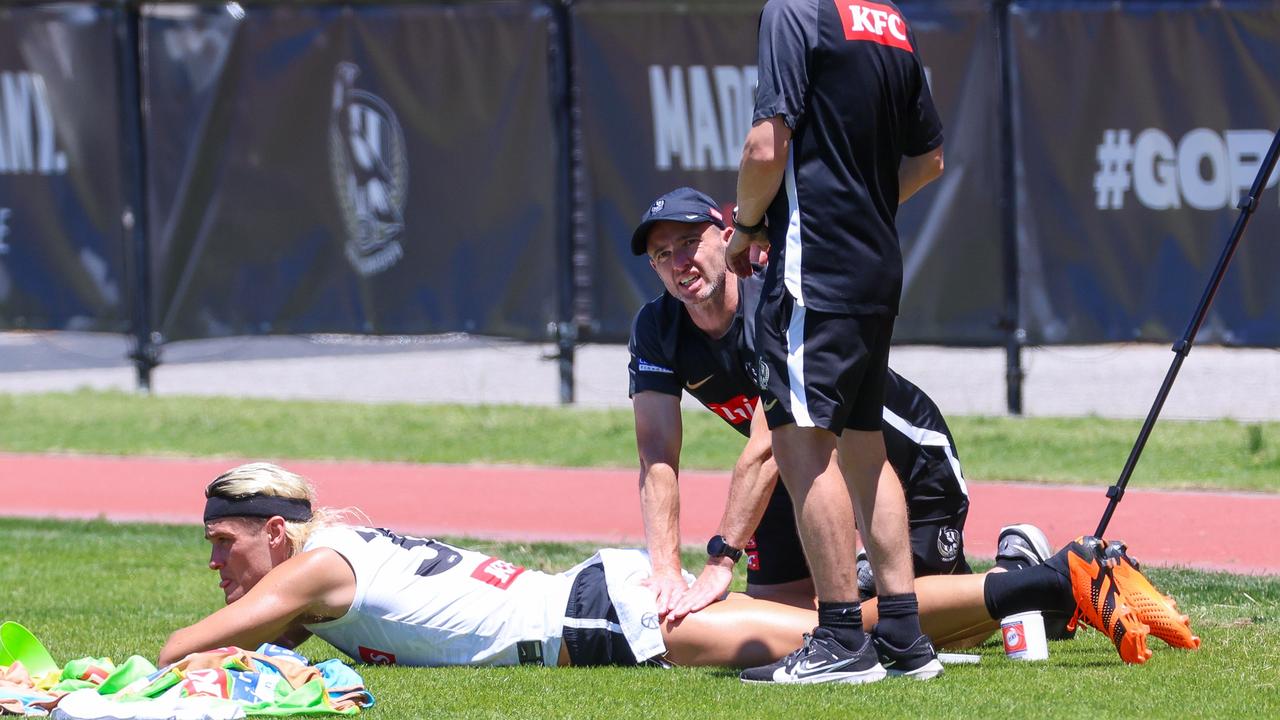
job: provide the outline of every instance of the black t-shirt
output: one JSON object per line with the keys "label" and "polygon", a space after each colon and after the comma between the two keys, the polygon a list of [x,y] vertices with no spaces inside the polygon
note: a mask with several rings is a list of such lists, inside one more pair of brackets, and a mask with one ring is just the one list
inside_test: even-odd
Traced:
{"label": "black t-shirt", "polygon": [[[729,330],[722,338],[712,339],[694,324],[683,304],[666,292],[646,304],[636,315],[630,339],[629,396],[648,390],[678,397],[684,390],[746,437],[750,435],[750,423],[760,391],[755,379],[755,352],[748,339],[754,337],[752,322],[763,284],[760,273],[747,280],[739,280],[739,304]],[[967,510],[967,493],[952,436],[938,407],[923,391],[891,370],[887,370],[883,427],[888,459],[905,485],[912,523],[953,515],[958,508]]]}
{"label": "black t-shirt", "polygon": [[943,137],[914,38],[896,5],[855,0],[769,0],[762,13],[759,34],[758,86],[753,121],[780,116],[794,132],[784,183],[767,211],[772,254],[770,288],[781,282],[801,306],[824,312],[897,314],[901,292],[902,264],[895,223],[899,199],[898,170],[902,157],[923,155],[942,144]]}

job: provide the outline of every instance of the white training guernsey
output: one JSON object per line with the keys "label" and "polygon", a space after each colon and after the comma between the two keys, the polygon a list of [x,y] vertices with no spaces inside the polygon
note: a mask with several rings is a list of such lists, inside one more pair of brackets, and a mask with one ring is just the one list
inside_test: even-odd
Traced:
{"label": "white training guernsey", "polygon": [[398,535],[387,530],[359,527],[335,527],[317,531],[304,546],[304,551],[328,547],[343,556],[353,568],[356,580],[355,598],[348,612],[338,619],[304,626],[351,657],[368,663],[422,666],[474,665],[513,665],[522,662],[517,644],[528,640],[540,645],[543,664],[555,665],[559,656],[566,605],[573,580],[572,574],[553,575],[524,568],[496,558],[434,540]]}

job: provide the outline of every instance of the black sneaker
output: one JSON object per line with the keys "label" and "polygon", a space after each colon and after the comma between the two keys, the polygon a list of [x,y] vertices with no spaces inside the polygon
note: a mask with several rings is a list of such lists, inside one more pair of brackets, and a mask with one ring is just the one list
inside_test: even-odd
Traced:
{"label": "black sneaker", "polygon": [[873,634],[873,639],[880,662],[890,676],[904,676],[919,680],[926,680],[934,678],[943,673],[943,667],[928,636],[922,634],[909,646],[904,649],[897,648],[881,637]]}
{"label": "black sneaker", "polygon": [[883,679],[887,673],[879,662],[876,651],[869,636],[858,651],[851,651],[842,646],[825,628],[817,627],[812,634],[805,634],[801,648],[773,664],[744,670],[739,677],[745,683],[807,684],[832,682],[853,684],[874,682]]}
{"label": "black sneaker", "polygon": [[875,597],[877,593],[873,569],[865,550],[859,550],[856,556],[856,570],[857,584],[860,600],[864,601]]}

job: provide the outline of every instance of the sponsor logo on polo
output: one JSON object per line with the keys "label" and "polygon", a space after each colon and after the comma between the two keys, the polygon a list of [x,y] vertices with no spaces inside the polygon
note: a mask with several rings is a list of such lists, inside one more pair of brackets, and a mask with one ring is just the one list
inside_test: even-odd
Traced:
{"label": "sponsor logo on polo", "polygon": [[643,359],[637,359],[638,367],[639,372],[652,372],[670,374],[674,374],[673,371],[667,368],[650,363]]}
{"label": "sponsor logo on polo", "polygon": [[735,425],[750,421],[753,415],[755,405],[757,398],[749,398],[744,395],[739,395],[722,403],[708,403],[706,407],[731,423]]}
{"label": "sponsor logo on polo", "polygon": [[495,558],[490,558],[479,566],[472,572],[472,577],[485,583],[505,590],[509,588],[514,581],[526,569],[507,561]]}
{"label": "sponsor logo on polo", "polygon": [[366,663],[378,665],[390,665],[396,663],[396,657],[394,653],[362,646],[358,646],[358,654],[361,660]]}
{"label": "sponsor logo on polo", "polygon": [[340,63],[336,70],[330,120],[329,154],[332,177],[346,233],[345,254],[356,271],[364,277],[385,271],[397,263],[404,255],[402,240],[405,228],[403,214],[407,199],[408,179],[408,161],[404,135],[395,113],[383,99],[354,85],[360,69],[352,63]]}
{"label": "sponsor logo on polo", "polygon": [[913,52],[907,33],[907,25],[899,12],[892,6],[869,2],[848,2],[848,0],[834,0],[842,21],[845,38],[851,41],[869,41]]}

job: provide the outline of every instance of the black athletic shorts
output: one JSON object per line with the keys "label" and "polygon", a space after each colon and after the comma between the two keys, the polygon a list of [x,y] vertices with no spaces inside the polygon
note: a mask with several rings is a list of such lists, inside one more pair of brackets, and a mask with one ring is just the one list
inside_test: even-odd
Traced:
{"label": "black athletic shorts", "polygon": [[584,621],[576,627],[566,623],[563,629],[563,641],[568,652],[571,664],[575,666],[637,666],[637,660],[620,626],[620,622],[607,588],[603,563],[594,563],[580,571],[572,584],[565,614],[565,618]]}
{"label": "black athletic shorts", "polygon": [[854,315],[822,312],[798,306],[788,292],[776,292],[761,301],[756,327],[757,379],[764,391],[763,401],[769,426],[775,428],[794,422],[801,427],[819,427],[839,435],[845,429],[860,431],[881,431],[886,375],[894,318],[887,315]]}
{"label": "black athletic shorts", "polygon": [[[805,579],[811,576],[796,525],[793,508],[789,495],[779,481],[758,527],[745,548],[747,560],[747,582],[751,585],[774,585]],[[964,556],[963,531],[968,508],[950,516],[910,522],[909,532],[915,576],[973,573]]]}
{"label": "black athletic shorts", "polygon": [[909,533],[913,556],[914,574],[918,577],[932,575],[969,574],[973,572],[965,558],[963,540],[963,531],[967,510],[955,516],[933,520],[914,522],[910,524]]}

